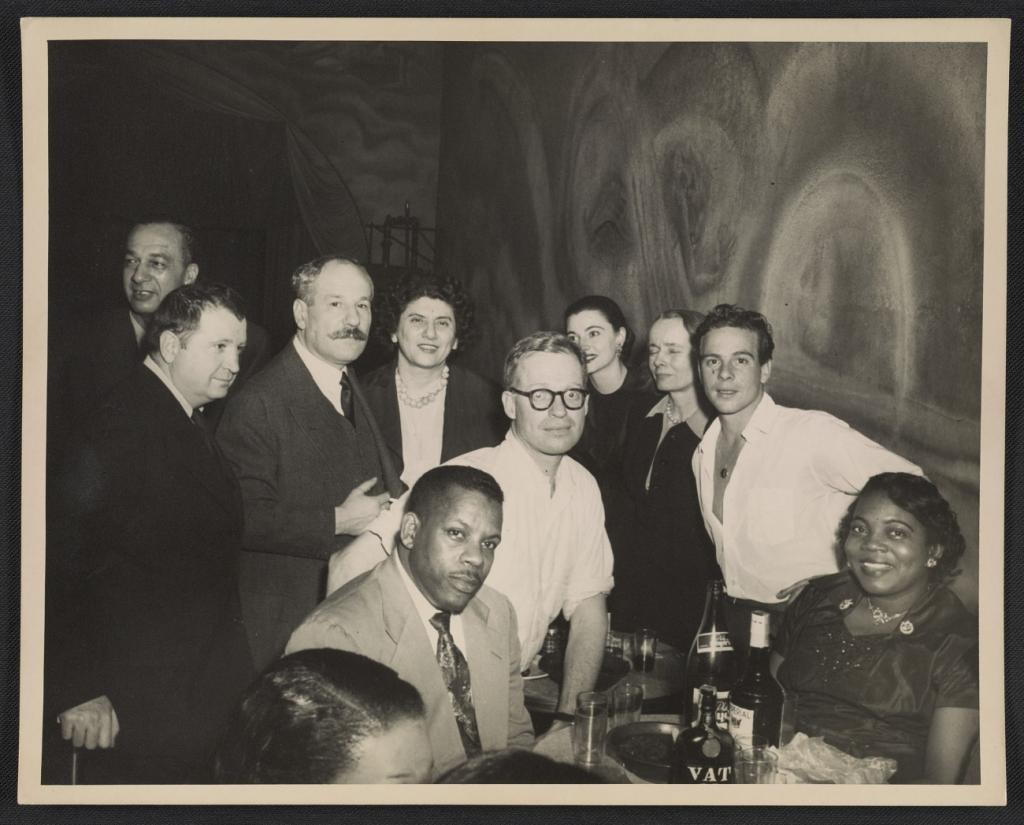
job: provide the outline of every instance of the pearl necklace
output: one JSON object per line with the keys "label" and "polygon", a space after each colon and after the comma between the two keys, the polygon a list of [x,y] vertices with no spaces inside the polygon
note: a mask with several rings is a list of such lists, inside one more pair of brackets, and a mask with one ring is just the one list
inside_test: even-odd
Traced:
{"label": "pearl necklace", "polygon": [[682,420],[671,397],[669,395],[665,415],[670,427],[680,424]]}
{"label": "pearl necklace", "polygon": [[433,402],[446,388],[449,378],[449,368],[446,364],[443,370],[439,385],[433,390],[420,397],[416,398],[411,397],[398,370],[396,368],[396,389],[399,400],[408,407],[415,408],[422,408]]}
{"label": "pearl necklace", "polygon": [[887,613],[872,603],[870,597],[866,597],[867,607],[870,609],[873,621],[877,625],[887,624],[899,618],[905,614],[907,610],[892,614]]}

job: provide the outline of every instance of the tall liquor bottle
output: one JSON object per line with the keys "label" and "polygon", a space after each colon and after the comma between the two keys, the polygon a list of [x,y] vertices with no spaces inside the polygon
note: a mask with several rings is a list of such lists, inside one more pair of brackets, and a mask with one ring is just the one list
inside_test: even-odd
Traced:
{"label": "tall liquor bottle", "polygon": [[719,727],[716,721],[717,691],[714,685],[702,685],[699,690],[700,699],[698,720],[695,725],[681,732],[675,741],[670,781],[677,784],[734,783],[733,768],[734,744],[732,736],[725,730]]}
{"label": "tall liquor bottle", "polygon": [[770,671],[769,614],[764,611],[756,610],[752,612],[749,657],[743,676],[735,685],[730,694],[730,715],[729,730],[736,741],[755,735],[763,737],[773,746],[779,746],[784,698],[783,690]]}
{"label": "tall liquor bottle", "polygon": [[705,607],[701,623],[688,654],[686,670],[686,682],[689,693],[685,714],[689,724],[695,724],[699,713],[700,685],[709,684],[715,688],[717,696],[716,717],[719,726],[727,729],[729,721],[729,693],[736,679],[736,661],[737,655],[733,649],[725,619],[724,584],[720,579],[708,584]]}

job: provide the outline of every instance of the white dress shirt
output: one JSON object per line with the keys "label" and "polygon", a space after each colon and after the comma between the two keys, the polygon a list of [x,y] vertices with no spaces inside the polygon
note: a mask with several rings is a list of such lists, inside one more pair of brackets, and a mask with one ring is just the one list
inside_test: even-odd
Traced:
{"label": "white dress shirt", "polygon": [[143,361],[144,365],[154,373],[171,392],[182,407],[188,417],[191,419],[194,409],[173,383],[170,378],[156,363],[151,355],[147,355]]}
{"label": "white dress shirt", "polygon": [[315,383],[323,395],[340,415],[344,415],[341,405],[341,380],[347,368],[339,368],[323,360],[309,351],[297,334],[293,339],[294,346],[300,358],[308,370]]}
{"label": "white dress shirt", "polygon": [[[409,594],[417,613],[421,619],[427,634],[427,638],[431,640],[435,654],[437,644],[440,634],[430,621],[440,611],[430,603],[416,585],[399,557],[397,565],[399,576]],[[465,638],[461,614],[451,613],[449,629],[455,644],[464,655],[466,654]]]}
{"label": "white dress shirt", "polygon": [[[511,429],[501,444],[461,455],[445,463],[476,467],[493,475],[504,492],[502,539],[486,584],[506,596],[516,610],[524,671],[541,648],[549,623],[561,612],[569,620],[578,605],[589,597],[610,592],[614,584],[612,551],[604,526],[604,508],[596,481],[584,467],[567,456],[562,459],[555,477],[555,489],[552,495],[549,480]],[[331,563],[330,587],[331,591],[373,567],[394,545],[407,495],[382,512],[374,522]]]}
{"label": "white dress shirt", "polygon": [[715,544],[717,557],[729,596],[767,603],[779,602],[776,593],[802,579],[838,571],[836,531],[842,518],[867,480],[881,472],[901,472],[922,475],[920,468],[880,446],[827,412],[780,407],[765,393],[742,434],[745,443],[734,466],[723,497],[723,523],[713,514],[715,454],[722,423],[717,418],[709,427],[693,456],[693,465],[704,523]]}

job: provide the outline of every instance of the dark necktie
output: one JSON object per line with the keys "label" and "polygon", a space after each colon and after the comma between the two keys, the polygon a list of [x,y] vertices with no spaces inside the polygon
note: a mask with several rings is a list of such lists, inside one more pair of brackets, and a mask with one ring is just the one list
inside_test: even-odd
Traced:
{"label": "dark necktie", "polygon": [[481,752],[481,747],[471,688],[469,666],[463,654],[456,645],[449,630],[451,614],[447,612],[439,612],[429,620],[439,634],[436,652],[437,660],[447,687],[462,741],[467,757],[471,757]]}
{"label": "dark necktie", "polygon": [[354,427],[355,427],[353,393],[351,383],[346,370],[342,375],[340,383],[340,403],[343,414]]}
{"label": "dark necktie", "polygon": [[217,451],[214,443],[207,426],[204,416],[199,408],[194,408],[191,418],[192,422],[197,426],[201,433],[206,447],[210,453],[216,455]]}

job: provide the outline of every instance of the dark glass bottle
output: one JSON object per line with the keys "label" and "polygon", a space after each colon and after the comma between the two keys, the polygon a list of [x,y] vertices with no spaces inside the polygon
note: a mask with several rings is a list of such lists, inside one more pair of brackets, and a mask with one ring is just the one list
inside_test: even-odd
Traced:
{"label": "dark glass bottle", "polygon": [[713,685],[717,694],[716,720],[721,728],[727,729],[729,720],[729,693],[736,679],[736,654],[733,648],[725,619],[724,584],[720,579],[709,583],[703,617],[688,654],[686,669],[687,703],[684,713],[688,722],[693,725],[698,718],[699,686],[706,684]]}
{"label": "dark glass bottle", "polygon": [[770,672],[769,614],[764,611],[757,610],[752,612],[749,657],[743,676],[735,685],[730,694],[730,715],[729,730],[736,741],[756,735],[763,737],[773,746],[779,746],[784,697],[783,689]]}
{"label": "dark glass bottle", "polygon": [[726,731],[719,727],[716,721],[717,691],[715,686],[703,685],[700,689],[699,720],[695,725],[681,732],[675,741],[670,782],[680,784],[711,784],[734,783],[733,768],[734,745],[732,736]]}

